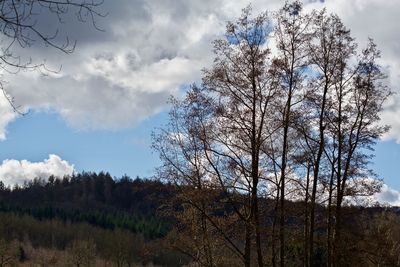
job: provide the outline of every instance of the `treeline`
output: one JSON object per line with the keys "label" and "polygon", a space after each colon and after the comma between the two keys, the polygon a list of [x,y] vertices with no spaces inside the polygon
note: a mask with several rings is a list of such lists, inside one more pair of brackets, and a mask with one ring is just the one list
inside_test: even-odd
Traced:
{"label": "treeline", "polygon": [[[233,252],[218,238],[222,230],[226,236],[238,242],[242,238],[241,225],[231,219],[237,209],[243,209],[242,202],[243,195],[230,193],[229,199],[236,199],[235,206],[225,200],[228,198],[217,189],[210,189],[202,195],[198,195],[198,189],[191,186],[176,186],[155,181],[128,178],[112,179],[108,173],[80,173],[72,177],[56,178],[52,177],[46,181],[38,179],[12,189],[2,187],[0,193],[0,258],[11,264],[38,264],[54,266],[128,266],[151,263],[167,266],[181,266],[189,263],[196,265],[196,259],[192,257],[196,247],[204,242],[204,234],[213,234],[208,237],[213,239],[213,250],[220,266],[241,266]],[[400,249],[398,245],[400,230],[400,210],[396,208],[384,208],[352,207],[343,207],[343,239],[346,243],[348,262],[352,266],[368,266],[368,261],[385,266],[396,266]],[[287,215],[286,233],[290,238],[287,242],[287,261],[294,266],[302,265],[303,241],[303,213],[304,201],[287,201]],[[188,195],[200,199],[209,198],[209,208],[213,210],[212,219],[222,228],[205,232],[197,214],[188,207]],[[272,232],[275,225],[274,220],[277,216],[274,199],[259,197],[260,220],[263,231]],[[315,263],[323,266],[327,257],[324,248],[326,224],[322,222],[317,225]],[[113,190],[107,190],[112,197],[117,192],[126,194],[117,196],[130,203],[120,203],[109,196],[107,204],[103,196],[106,182]],[[316,213],[318,218],[324,218],[329,210],[324,206],[317,206]],[[261,241],[265,244],[272,244],[270,237],[264,235]],[[97,194],[90,189],[96,188],[98,197],[86,198]],[[265,254],[265,260],[272,260],[269,255]],[[75,185],[80,193],[73,193]],[[125,186],[126,190],[116,189]],[[84,188],[82,184],[91,185]]]}
{"label": "treeline", "polygon": [[161,211],[164,201],[170,198],[173,193],[172,187],[156,181],[136,179],[132,179],[126,176],[114,179],[107,173],[95,173],[83,172],[69,177],[59,178],[51,177],[46,181],[38,179],[28,182],[22,186],[16,186],[12,189],[4,187],[0,181],[0,212],[10,212],[21,215],[25,214],[39,220],[47,220],[56,219],[66,223],[78,223],[83,222],[106,229],[124,229],[136,233],[142,234],[146,240],[160,238],[166,235],[169,229],[170,221],[166,218],[161,218],[156,214]]}

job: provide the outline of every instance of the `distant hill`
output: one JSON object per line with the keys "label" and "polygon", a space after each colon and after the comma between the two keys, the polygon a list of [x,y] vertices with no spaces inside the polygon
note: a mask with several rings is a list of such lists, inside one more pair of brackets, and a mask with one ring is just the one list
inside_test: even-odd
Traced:
{"label": "distant hill", "polygon": [[173,187],[154,180],[132,179],[126,176],[114,180],[109,173],[99,172],[101,173],[84,172],[70,177],[59,178],[51,177],[47,181],[36,179],[20,187],[16,187],[12,189],[0,187],[0,211],[28,215],[40,220],[58,219],[64,222],[76,223],[83,222],[106,229],[125,229],[137,233],[143,234],[146,239],[153,239],[165,236],[169,228],[169,221],[164,218],[161,219],[158,213],[167,199],[171,198],[173,191]]}

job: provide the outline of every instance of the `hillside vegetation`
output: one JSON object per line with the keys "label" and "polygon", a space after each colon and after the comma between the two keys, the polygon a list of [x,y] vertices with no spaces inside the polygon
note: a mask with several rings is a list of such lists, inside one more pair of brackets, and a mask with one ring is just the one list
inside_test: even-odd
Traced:
{"label": "hillside vegetation", "polygon": [[[181,251],[181,247],[191,248],[196,241],[193,225],[185,223],[182,219],[185,203],[176,192],[183,190],[190,192],[191,188],[179,188],[153,180],[131,179],[126,176],[115,180],[107,173],[81,173],[71,177],[57,178],[52,177],[46,182],[38,179],[21,187],[7,188],[2,186],[0,192],[0,257],[3,261],[0,266],[10,266],[6,264],[41,264],[45,266],[97,266],[105,264],[109,266],[132,266],[139,264],[155,263],[164,266],[182,266],[192,261],[189,251]],[[344,238],[349,256],[355,260],[348,263],[352,266],[374,266],[379,263],[383,266],[397,266],[398,262],[400,234],[400,214],[398,209],[351,207],[345,207],[345,226]],[[302,249],[301,202],[290,202],[288,212],[289,221],[288,225],[290,258],[287,260],[298,266]],[[273,227],[274,201],[260,198],[261,207],[268,212],[262,214],[263,228],[267,230]],[[240,263],[230,262],[232,252],[222,246],[217,249],[222,266],[240,266]],[[317,228],[320,233],[318,245],[318,256],[322,264],[325,258],[323,233],[325,225],[321,224]],[[222,220],[227,218],[233,212],[228,205],[220,208],[214,215]],[[234,226],[227,232],[233,239],[238,233]],[[327,210],[323,207],[318,207],[318,213],[322,218]],[[213,195],[220,200],[223,196]],[[187,238],[181,239],[184,234]]]}

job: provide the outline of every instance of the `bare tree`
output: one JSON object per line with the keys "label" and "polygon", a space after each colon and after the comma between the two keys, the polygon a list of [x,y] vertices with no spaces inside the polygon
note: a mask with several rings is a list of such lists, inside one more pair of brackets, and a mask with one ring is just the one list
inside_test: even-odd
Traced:
{"label": "bare tree", "polygon": [[[353,196],[360,193],[365,194],[372,194],[379,190],[379,184],[374,183],[374,180],[369,180],[365,183],[365,178],[374,178],[373,174],[368,168],[370,156],[366,151],[372,149],[372,145],[377,141],[380,136],[388,130],[388,126],[381,126],[378,124],[380,119],[379,115],[382,110],[384,102],[390,94],[390,90],[384,83],[385,76],[376,61],[379,57],[380,53],[371,39],[366,47],[359,56],[358,62],[352,75],[340,83],[336,89],[336,99],[334,107],[335,117],[333,122],[335,138],[337,150],[336,179],[335,234],[333,250],[333,263],[335,267],[341,265],[340,251],[341,241],[342,207],[344,199],[348,195]],[[355,191],[351,189],[361,181],[363,189]]]}
{"label": "bare tree", "polygon": [[[38,42],[50,47],[54,48],[64,53],[71,53],[75,50],[76,40],[69,40],[68,35],[64,39],[60,39],[58,30],[48,30],[52,28],[39,23],[45,18],[51,18],[48,22],[52,25],[63,24],[66,17],[73,13],[78,21],[85,22],[90,21],[96,29],[100,29],[96,24],[96,18],[106,16],[99,9],[104,0],[28,0],[24,1],[14,0],[0,0],[0,32],[2,36],[1,40],[0,55],[0,68],[7,72],[15,73],[22,69],[28,69],[41,71],[47,67],[42,63],[34,62],[30,59],[24,59],[17,53],[15,53],[15,49],[28,47]],[[2,83],[0,83],[1,88],[5,96],[15,110],[18,111],[13,104],[12,97],[5,90]]]}
{"label": "bare tree", "polygon": [[[160,177],[164,177],[166,181],[174,184],[178,190],[173,203],[169,205],[172,213],[179,221],[175,230],[179,237],[176,241],[174,235],[170,236],[171,246],[188,256],[200,266],[215,266],[214,257],[213,243],[220,238],[224,239],[230,246],[235,256],[242,257],[240,250],[235,244],[230,236],[225,234],[225,230],[213,214],[218,205],[214,197],[212,184],[207,178],[205,169],[202,162],[204,158],[203,144],[199,138],[200,123],[210,114],[204,107],[207,100],[199,97],[197,87],[193,87],[184,100],[171,99],[172,107],[170,114],[170,121],[167,127],[154,134],[153,141],[153,146],[159,153],[163,163],[159,173]],[[209,237],[210,227],[214,229],[216,233],[213,238]],[[176,214],[175,209],[180,211]]]}
{"label": "bare tree", "polygon": [[[234,23],[229,23],[227,27],[226,40],[218,40],[213,44],[216,55],[213,68],[204,71],[203,85],[200,89],[193,87],[186,98],[192,100],[192,109],[187,119],[183,122],[187,125],[193,125],[187,133],[175,132],[179,139],[182,135],[187,141],[190,135],[196,135],[196,142],[191,142],[190,146],[184,146],[179,149],[193,151],[202,150],[195,156],[196,162],[192,164],[197,171],[188,177],[196,177],[207,183],[209,188],[217,191],[224,196],[226,203],[232,211],[232,216],[236,217],[236,224],[244,228],[243,247],[235,245],[236,242],[229,241],[230,245],[242,259],[244,266],[250,266],[252,259],[251,251],[254,236],[256,248],[258,266],[263,266],[262,236],[259,218],[259,193],[261,181],[266,174],[265,169],[267,160],[261,149],[266,141],[266,130],[269,110],[276,89],[268,86],[269,78],[268,65],[269,67],[269,50],[264,47],[269,30],[269,19],[265,13],[251,19],[251,7],[244,9],[241,17]],[[173,161],[169,155],[166,159],[162,153],[164,161],[169,163]],[[179,171],[187,177],[189,170]],[[179,163],[174,163],[174,169],[178,170]],[[166,151],[161,148],[157,150]]]}
{"label": "bare tree", "polygon": [[[307,170],[305,192],[305,233],[309,240],[305,244],[305,266],[316,266],[314,246],[314,236],[317,222],[316,206],[320,204],[327,205],[327,266],[332,266],[335,256],[333,243],[340,239],[341,207],[343,203],[344,196],[371,195],[379,189],[379,183],[368,169],[369,156],[366,151],[388,128],[377,125],[383,102],[391,92],[382,83],[384,76],[376,63],[376,59],[379,55],[375,45],[370,41],[367,49],[357,57],[356,49],[357,45],[343,24],[338,16],[328,14],[324,11],[311,13],[310,30],[311,38],[306,39],[307,50],[306,54],[307,60],[306,68],[308,84],[305,97],[301,102],[303,114],[296,114],[295,123],[303,138],[298,144],[303,147],[302,156],[306,163],[302,163]],[[327,204],[324,197],[318,203],[317,195],[325,196],[327,192]],[[317,188],[323,190],[318,193]]]}
{"label": "bare tree", "polygon": [[67,249],[69,256],[69,260],[71,265],[78,267],[86,267],[95,266],[96,252],[96,246],[93,240],[74,240]]}
{"label": "bare tree", "polygon": [[[385,78],[376,62],[379,52],[372,40],[361,54],[357,54],[357,46],[349,31],[336,15],[330,15],[325,11],[304,13],[300,1],[286,4],[275,14],[273,24],[265,13],[251,19],[251,8],[246,8],[237,22],[228,24],[224,40],[214,42],[215,61],[212,67],[204,71],[202,86],[192,86],[182,101],[173,99],[169,125],[154,135],[154,147],[160,154],[162,160],[161,175],[179,189],[181,232],[197,237],[192,242],[186,239],[184,253],[190,255],[197,264],[203,266],[214,266],[222,263],[217,260],[227,253],[246,266],[256,265],[263,266],[268,258],[273,266],[290,264],[293,256],[299,264],[301,255],[304,266],[317,266],[325,263],[329,266],[341,266],[342,237],[342,208],[347,197],[372,194],[379,189],[379,182],[368,168],[370,156],[367,151],[388,128],[378,125],[381,106],[391,92],[383,83]],[[293,211],[284,203],[304,198],[304,211]],[[304,225],[297,227],[287,223],[286,214],[293,216],[304,216]],[[296,242],[289,242],[286,233],[297,235],[304,247],[294,252],[298,247]],[[266,214],[267,198],[272,198],[272,214]],[[267,46],[271,44],[276,45],[273,55]],[[229,252],[219,249],[223,243]],[[272,218],[272,225],[268,225],[267,218]],[[272,251],[270,257],[266,256],[266,251]],[[274,42],[265,42],[270,36]],[[325,259],[321,251],[328,252]]]}
{"label": "bare tree", "polygon": [[[329,173],[323,175],[324,153],[326,150],[326,136],[325,132],[330,119],[329,115],[332,104],[334,85],[342,79],[341,65],[345,62],[355,53],[355,44],[348,31],[337,16],[333,15],[327,15],[325,11],[312,14],[313,37],[309,43],[309,51],[310,65],[313,69],[313,74],[316,78],[313,79],[310,85],[311,89],[309,93],[307,104],[310,126],[316,130],[305,136],[309,148],[308,152],[312,155],[313,177],[310,204],[311,208],[310,212],[309,249],[307,258],[312,262],[314,255],[315,210],[317,193],[317,186],[323,176],[329,176]],[[329,213],[331,209],[332,187],[332,182],[333,176],[330,174],[329,199],[328,207]],[[328,252],[331,244],[329,237],[331,234],[330,230],[331,218],[330,213],[328,217]],[[328,172],[330,168],[325,168]]]}
{"label": "bare tree", "polygon": [[297,1],[292,3],[286,3],[276,16],[276,27],[274,32],[277,43],[278,52],[278,56],[275,60],[275,66],[272,67],[278,70],[278,74],[281,82],[280,89],[284,92],[282,96],[281,114],[282,118],[278,119],[281,123],[281,131],[279,132],[282,136],[281,151],[281,160],[279,168],[280,176],[279,184],[280,196],[280,216],[279,220],[280,230],[280,266],[283,267],[285,263],[285,193],[286,195],[285,187],[287,180],[288,165],[290,160],[289,155],[290,132],[293,127],[294,108],[302,101],[302,95],[304,87],[304,71],[307,64],[307,52],[305,49],[306,42],[309,37],[308,26],[310,18],[306,15],[302,15],[302,4]]}
{"label": "bare tree", "polygon": [[17,258],[15,254],[17,254],[12,250],[16,250],[11,244],[2,238],[0,240],[0,267],[11,266],[15,264]]}

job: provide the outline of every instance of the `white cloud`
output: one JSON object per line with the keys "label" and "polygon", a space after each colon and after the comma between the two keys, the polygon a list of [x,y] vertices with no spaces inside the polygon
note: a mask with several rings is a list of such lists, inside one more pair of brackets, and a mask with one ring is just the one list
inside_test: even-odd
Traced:
{"label": "white cloud", "polygon": [[2,141],[6,139],[6,132],[7,134],[6,128],[9,123],[13,121],[17,118],[17,113],[15,113],[9,102],[1,90],[0,91],[0,141]]}
{"label": "white cloud", "polygon": [[67,175],[71,175],[74,171],[74,166],[62,159],[58,155],[50,154],[48,158],[41,162],[32,162],[25,160],[20,160],[10,159],[4,160],[0,166],[0,180],[7,186],[12,186],[16,184],[22,185],[25,181],[29,181],[35,178],[41,178],[46,180],[52,175],[58,177],[62,177]]}
{"label": "white cloud", "polygon": [[378,193],[373,196],[376,201],[377,201],[381,204],[393,206],[399,206],[400,208],[400,192],[391,188],[385,184],[384,184],[381,189],[381,192]]}
{"label": "white cloud", "polygon": [[[111,1],[105,1],[104,8],[109,14],[106,18],[97,20],[99,24],[106,32],[97,32],[89,25],[83,25],[76,22],[62,24],[60,32],[78,40],[78,45],[74,54],[66,56],[54,50],[37,46],[19,51],[26,58],[33,57],[34,60],[46,59],[47,65],[56,69],[62,64],[61,73],[44,76],[37,73],[21,72],[16,75],[3,74],[3,79],[8,81],[6,88],[14,96],[16,103],[28,109],[41,110],[51,109],[59,112],[69,125],[75,128],[89,128],[116,129],[134,126],[150,116],[166,108],[166,101],[169,95],[179,95],[181,86],[200,80],[201,70],[212,62],[212,40],[223,35],[226,22],[239,16],[242,8],[249,4],[249,0],[233,1],[210,1],[156,0],[152,1],[136,0],[121,0],[117,6]],[[390,74],[390,84],[395,87],[400,81],[400,29],[397,25],[397,12],[400,8],[400,1],[394,0],[383,1],[373,0],[354,1],[340,0],[324,1],[311,1],[306,5],[306,9],[327,7],[328,11],[337,13],[361,43],[369,36],[374,38],[383,52],[382,63]],[[393,98],[391,106],[383,114],[384,122],[394,126],[388,137],[400,139],[400,108],[400,100]],[[0,138],[5,138],[5,126],[16,117],[10,109],[0,103]],[[255,12],[278,9],[282,5],[282,1],[268,1],[254,0],[252,5]]]}
{"label": "white cloud", "polygon": [[[88,128],[117,129],[135,126],[146,118],[166,108],[166,103],[169,95],[178,95],[181,87],[199,80],[201,76],[201,69],[212,62],[212,40],[222,35],[227,20],[236,18],[249,2],[244,0],[235,2],[227,1],[216,2],[210,0],[200,3],[193,1],[156,1],[126,0],[116,5],[111,2],[104,2],[104,8],[109,14],[105,19],[99,19],[99,24],[106,32],[96,32],[91,26],[74,23],[62,25],[64,31],[70,34],[71,39],[78,38],[78,47],[73,55],[64,55],[56,51],[38,46],[18,51],[27,58],[33,56],[35,60],[46,59],[47,65],[56,69],[62,64],[61,73],[43,76],[38,73],[21,72],[16,75],[3,74],[8,82],[7,89],[14,97],[17,105],[21,105],[26,109],[42,110],[51,109],[57,112],[74,128]],[[256,10],[262,5],[263,1],[257,1],[254,5]],[[0,123],[0,133],[4,129]]]}

